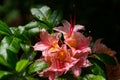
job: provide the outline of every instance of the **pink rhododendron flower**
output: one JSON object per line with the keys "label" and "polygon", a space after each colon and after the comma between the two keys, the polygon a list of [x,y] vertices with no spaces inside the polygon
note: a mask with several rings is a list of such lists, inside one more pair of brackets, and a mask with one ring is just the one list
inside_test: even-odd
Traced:
{"label": "pink rhododendron flower", "polygon": [[91,64],[86,58],[88,57],[84,56],[82,57],[78,57],[80,58],[76,59],[74,66],[71,67],[71,69],[73,73],[75,76],[76,77],[78,77],[81,73],[82,70],[80,69],[86,67],[91,66]]}
{"label": "pink rhododendron flower", "polygon": [[77,32],[79,30],[84,30],[84,26],[80,25],[73,25],[68,22],[69,21],[64,20],[62,21],[63,25],[64,26],[55,27],[54,30],[58,31],[62,33],[63,33],[65,39],[70,37],[71,36],[73,32]]}
{"label": "pink rhododendron flower", "polygon": [[55,52],[51,54],[48,54],[47,58],[50,58],[45,60],[48,64],[50,66],[42,72],[38,74],[41,76],[49,77],[49,80],[53,80],[57,77],[63,74],[64,73],[66,73],[73,65],[74,67],[75,61],[76,60],[72,58],[71,55],[70,51],[67,49],[66,45],[62,45],[62,46],[59,51]]}
{"label": "pink rhododendron flower", "polygon": [[67,49],[66,45],[62,45],[62,46],[59,51],[56,52],[51,54],[48,54],[47,58],[49,58],[44,60],[48,63],[49,67],[42,72],[38,74],[41,76],[49,77],[49,80],[53,80],[59,76],[61,76],[61,75],[66,73],[67,72],[71,70],[77,78],[79,76],[81,72],[81,68],[84,67],[90,66],[91,65],[87,59],[85,58],[87,58],[87,54],[73,56],[72,53],[73,52],[69,49]]}
{"label": "pink rhododendron flower", "polygon": [[[40,33],[40,41],[35,44],[35,46],[33,46],[34,50],[40,51],[48,51],[52,52],[56,51],[59,47],[58,43],[59,39],[58,36],[60,34],[56,33],[54,34],[50,34],[44,29],[42,29]],[[45,53],[46,52],[44,52],[44,53]]]}
{"label": "pink rhododendron flower", "polygon": [[[64,39],[64,41],[60,40],[59,39],[58,34],[59,36],[59,33],[53,34],[48,34],[48,32],[44,29],[41,31],[40,36],[41,41],[40,41],[34,45],[36,46],[33,47],[35,50],[42,51],[42,56],[43,56],[42,60],[43,60],[48,64],[48,68],[39,73],[40,76],[49,77],[49,80],[54,80],[56,78],[69,71],[72,71],[75,77],[77,77],[79,76],[81,72],[81,68],[86,67],[91,65],[89,61],[87,59],[88,54],[92,51],[91,50],[89,47],[89,43],[90,45],[91,38],[89,37],[86,38],[82,33],[76,31],[83,29],[84,29],[84,27],[80,25],[73,25],[68,22],[65,19],[63,22],[63,28],[62,26],[54,28],[54,30],[58,31],[62,33],[63,33]],[[61,44],[59,44],[59,41],[61,41]],[[41,62],[41,59],[40,60]]]}
{"label": "pink rhododendron flower", "polygon": [[74,32],[71,37],[65,40],[65,43],[71,48],[74,53],[76,52],[80,53],[81,52],[91,52],[91,48],[90,50],[89,45],[90,44],[91,38],[87,37],[89,38],[87,38],[82,34],[78,32]]}
{"label": "pink rhododendron flower", "polygon": [[113,56],[117,53],[116,52],[112,50],[102,43],[101,42],[102,39],[97,39],[99,40],[96,40],[92,49],[92,52],[95,53],[104,53],[110,55],[108,56]]}
{"label": "pink rhododendron flower", "polygon": [[63,26],[57,27],[54,28],[54,30],[58,31],[63,33],[65,39],[65,43],[71,48],[72,48],[73,52],[78,51],[83,52],[81,51],[86,52],[90,52],[90,48],[88,47],[90,43],[91,39],[91,37],[87,37],[87,38],[81,33],[76,31],[84,29],[84,26],[80,25],[73,25],[68,22],[65,20],[63,22]]}

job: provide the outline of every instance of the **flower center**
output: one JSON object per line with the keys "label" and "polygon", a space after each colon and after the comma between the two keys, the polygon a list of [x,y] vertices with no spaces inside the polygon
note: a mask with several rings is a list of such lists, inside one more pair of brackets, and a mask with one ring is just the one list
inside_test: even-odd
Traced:
{"label": "flower center", "polygon": [[68,41],[68,44],[72,47],[76,48],[76,46],[77,44],[75,39],[72,39]]}
{"label": "flower center", "polygon": [[59,52],[58,55],[61,61],[64,61],[66,58],[66,54],[64,50],[63,50]]}

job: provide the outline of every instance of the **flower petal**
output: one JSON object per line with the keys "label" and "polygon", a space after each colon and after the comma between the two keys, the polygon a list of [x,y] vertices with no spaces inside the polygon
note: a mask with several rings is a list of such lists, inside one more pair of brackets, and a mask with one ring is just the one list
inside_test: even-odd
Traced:
{"label": "flower petal", "polygon": [[42,29],[40,33],[40,36],[41,42],[47,45],[50,45],[49,41],[50,35],[45,29]]}
{"label": "flower petal", "polygon": [[76,68],[74,67],[72,71],[75,77],[78,77],[81,73],[81,68]]}
{"label": "flower petal", "polygon": [[75,31],[75,32],[79,30],[84,30],[85,29],[84,26],[80,25],[75,25],[73,31]]}
{"label": "flower petal", "polygon": [[105,53],[109,55],[109,56],[113,56],[117,53],[116,52],[107,47],[105,44],[101,43],[101,40],[103,39],[97,39],[95,42],[93,47],[92,50],[93,53]]}
{"label": "flower petal", "polygon": [[64,20],[62,21],[63,25],[64,26],[61,26],[53,28],[55,30],[60,32],[64,34],[69,34],[70,32],[70,23],[68,21]]}
{"label": "flower petal", "polygon": [[39,51],[43,51],[47,49],[48,48],[50,47],[46,45],[41,42],[39,42],[34,45],[36,46],[33,46],[34,50]]}

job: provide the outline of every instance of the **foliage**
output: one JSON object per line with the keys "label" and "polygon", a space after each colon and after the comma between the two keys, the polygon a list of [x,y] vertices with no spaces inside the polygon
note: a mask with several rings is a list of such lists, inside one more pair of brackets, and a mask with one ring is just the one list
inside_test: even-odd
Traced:
{"label": "foliage", "polygon": [[[45,79],[46,80],[46,78],[44,78],[38,77],[37,72],[40,72],[44,70],[48,65],[44,62],[40,62],[34,61],[39,58],[41,54],[41,52],[37,52],[33,50],[33,46],[36,42],[37,41],[36,37],[38,36],[39,32],[43,27],[51,33],[55,32],[52,29],[60,24],[62,19],[62,13],[60,10],[56,10],[52,11],[48,6],[43,5],[36,8],[32,8],[31,11],[32,15],[34,16],[36,21],[31,22],[23,26],[13,27],[8,27],[4,22],[0,21],[0,80],[41,80]],[[92,64],[90,67],[83,69],[83,73],[78,78],[78,80],[106,80],[107,76],[106,72],[105,67],[102,67],[106,64],[114,65],[115,63],[114,59],[108,55],[106,54],[92,54],[89,59]],[[64,75],[57,78],[54,80],[70,80],[68,76],[72,76],[71,72],[69,73],[67,73],[64,77]],[[73,80],[74,78],[75,77],[70,78]]]}

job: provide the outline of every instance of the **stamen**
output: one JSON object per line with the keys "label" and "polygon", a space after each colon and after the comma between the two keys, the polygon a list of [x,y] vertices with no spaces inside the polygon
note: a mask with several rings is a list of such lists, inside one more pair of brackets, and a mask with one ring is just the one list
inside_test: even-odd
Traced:
{"label": "stamen", "polygon": [[74,27],[74,25],[72,20],[72,16],[70,16],[70,37],[73,31]]}
{"label": "stamen", "polygon": [[[74,12],[74,14],[73,18],[71,14],[70,19],[70,37],[72,34],[73,30],[76,23],[76,12]],[[74,20],[74,21],[73,22],[73,20]]]}

